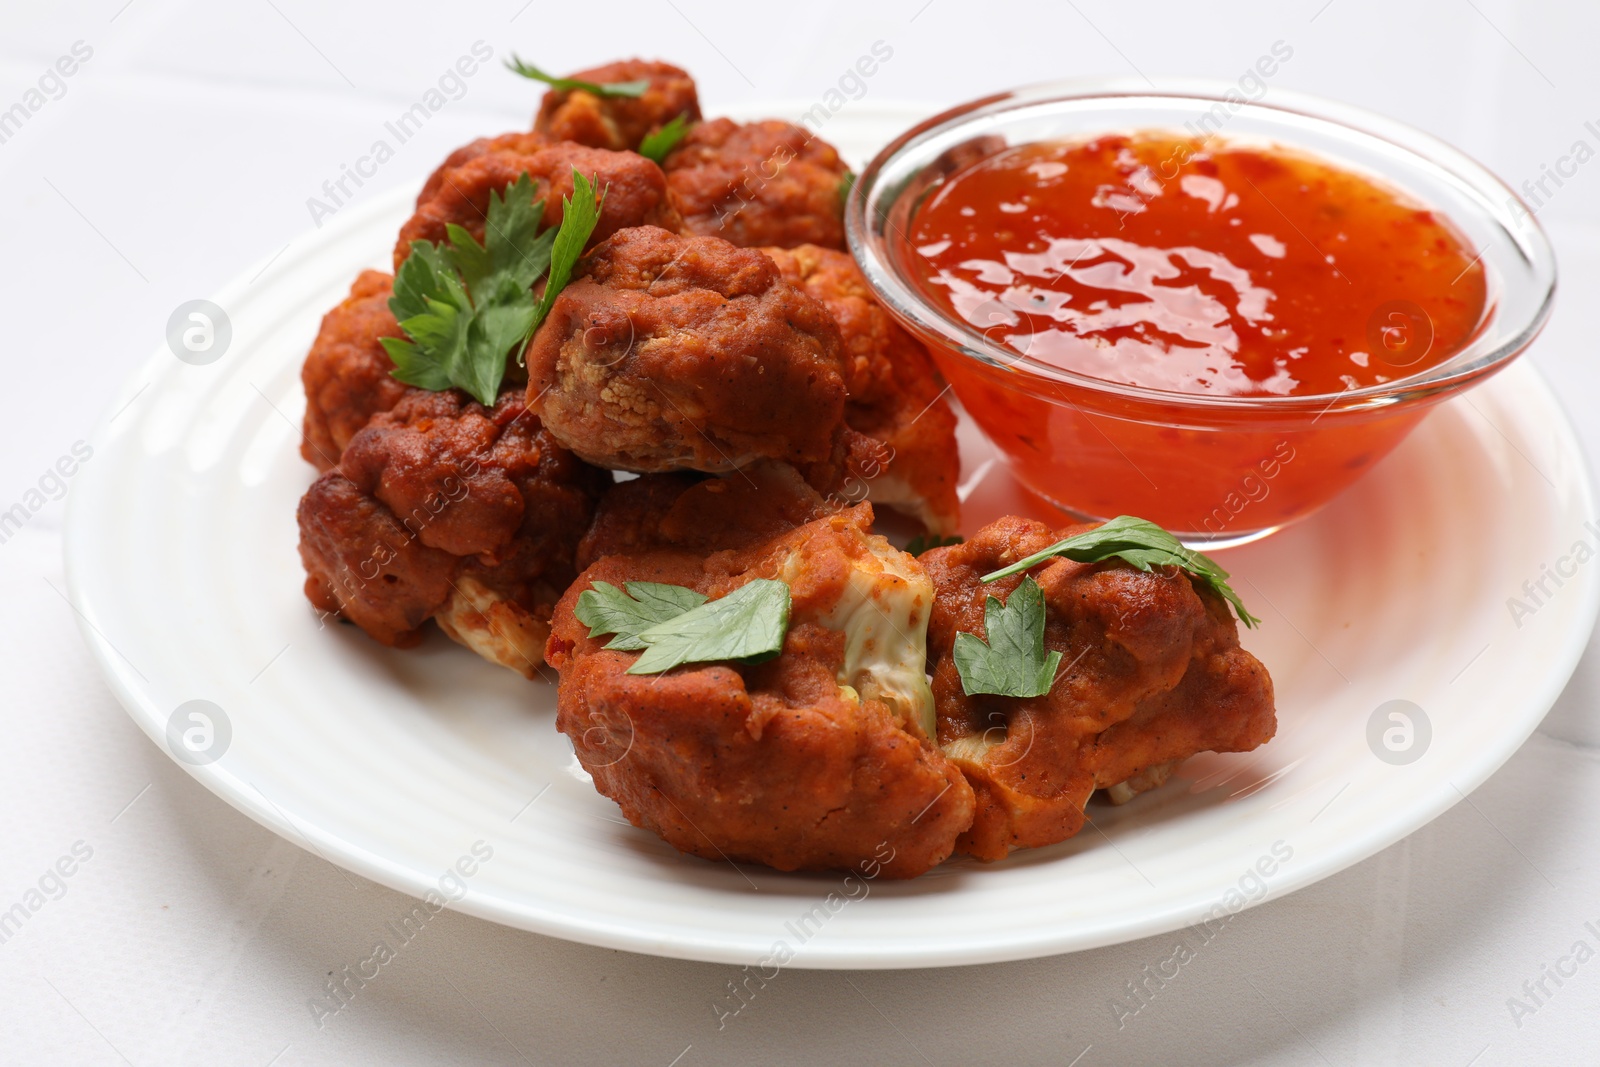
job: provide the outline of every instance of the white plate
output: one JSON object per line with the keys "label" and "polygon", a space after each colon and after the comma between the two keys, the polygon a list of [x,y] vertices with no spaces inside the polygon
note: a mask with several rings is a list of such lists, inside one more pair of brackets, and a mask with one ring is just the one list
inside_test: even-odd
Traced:
{"label": "white plate", "polygon": [[[1573,670],[1600,605],[1600,566],[1582,566],[1531,613],[1515,620],[1507,602],[1582,541],[1600,549],[1590,484],[1574,435],[1549,391],[1526,361],[1437,412],[1388,460],[1311,521],[1223,557],[1247,603],[1266,623],[1245,638],[1277,682],[1280,735],[1255,754],[1193,758],[1166,788],[1121,808],[1093,807],[1095,826],[1072,841],[988,866],[955,861],[912,883],[854,883],[681,857],[594,792],[553,723],[554,690],[483,662],[436,634],[416,652],[387,651],[348,626],[322,628],[302,596],[294,508],[313,473],[298,457],[299,365],[320,319],[362,266],[385,264],[409,198],[395,194],[300,239],[252,281],[233,284],[215,297],[233,321],[232,347],[210,366],[188,366],[163,348],[127,385],[93,438],[95,454],[74,483],[67,538],[70,585],[87,640],[128,712],[165,749],[168,721],[183,702],[206,699],[223,708],[232,737],[220,760],[187,770],[244,813],[332,862],[419,897],[480,840],[491,851],[455,908],[490,920],[574,940],[646,953],[737,963],[758,962],[783,941],[800,967],[873,968],[960,964],[1041,956],[1151,935],[1300,888],[1373,854],[1444,812],[1498,768],[1537,725]],[[1431,743],[1414,763],[1391,766],[1368,748],[1369,719],[1380,705],[1401,698],[1421,707],[1431,724]],[[822,131],[858,163],[925,110],[851,104]],[[967,501],[969,529],[1022,499],[993,465]],[[969,477],[987,460],[983,441],[967,427],[963,453]]]}

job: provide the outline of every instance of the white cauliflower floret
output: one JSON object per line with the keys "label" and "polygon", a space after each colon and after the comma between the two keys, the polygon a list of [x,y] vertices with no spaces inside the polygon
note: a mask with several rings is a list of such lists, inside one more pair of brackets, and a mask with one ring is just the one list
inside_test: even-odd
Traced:
{"label": "white cauliflower floret", "polygon": [[[930,741],[935,735],[934,699],[926,675],[926,630],[933,597],[932,583],[912,556],[895,548],[880,535],[867,536],[868,555],[857,560],[837,601],[828,612],[806,621],[846,634],[845,658],[837,681],[860,699],[878,699],[891,708],[901,720]],[[784,561],[778,577],[791,583],[804,558],[798,551]]]}
{"label": "white cauliflower floret", "polygon": [[518,672],[531,679],[543,662],[544,647],[549,635],[549,623],[534,616],[527,609],[471,577],[456,579],[451,597],[433,618],[447,635],[485,659]]}

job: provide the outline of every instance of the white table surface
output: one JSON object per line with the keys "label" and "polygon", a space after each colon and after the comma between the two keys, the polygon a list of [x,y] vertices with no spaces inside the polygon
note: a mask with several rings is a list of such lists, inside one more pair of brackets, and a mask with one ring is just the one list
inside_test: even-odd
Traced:
{"label": "white table surface", "polygon": [[[399,894],[344,874],[253,823],[198,786],[131,724],[98,676],[63,595],[60,501],[49,502],[0,549],[0,669],[7,731],[0,753],[0,908],[7,908],[73,847],[90,856],[0,952],[0,1061],[9,1064],[683,1064],[795,1062],[1084,1064],[1185,1063],[1511,1064],[1597,1062],[1600,962],[1585,962],[1534,1012],[1515,1019],[1506,1002],[1599,924],[1600,649],[1595,643],[1540,731],[1468,802],[1370,860],[1301,892],[1244,913],[1120,1030],[1110,1000],[1170,951],[1164,938],[1024,963],[925,971],[784,973],[720,1032],[712,1008],[735,969],[572,945],[446,912],[321,1029],[306,1004],[410,904]],[[1294,51],[1272,83],[1377,108],[1456,143],[1517,185],[1584,141],[1600,149],[1600,8],[1578,2],[1305,0],[1232,4],[1225,15],[1183,2],[970,5],[949,0],[761,6],[684,0],[608,4],[126,0],[44,5],[10,0],[0,12],[0,110],[10,106],[80,40],[93,54],[0,150],[7,412],[0,425],[0,510],[19,500],[88,430],[123,378],[161,343],[169,312],[285,247],[312,225],[306,202],[477,41],[565,70],[628,54],[662,55],[693,70],[706,108],[762,99],[817,99],[878,39],[894,51],[866,89],[872,99],[953,102],[1016,84],[1065,76],[1196,75],[1234,79],[1280,39]],[[1588,162],[1539,211],[1561,258],[1563,302],[1530,357],[1557,386],[1593,460],[1600,456],[1599,373],[1585,324],[1600,283],[1600,164]],[[479,73],[358,195],[415,182],[450,148],[485,133],[525,127],[537,93],[493,67]]]}

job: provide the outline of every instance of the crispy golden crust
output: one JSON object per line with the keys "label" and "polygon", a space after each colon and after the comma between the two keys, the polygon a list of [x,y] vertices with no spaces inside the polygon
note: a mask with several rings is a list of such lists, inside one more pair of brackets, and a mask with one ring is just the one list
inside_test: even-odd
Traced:
{"label": "crispy golden crust", "polygon": [[940,743],[976,790],[978,814],[957,849],[984,860],[1002,859],[1010,849],[1054,844],[1079,832],[1090,792],[1139,778],[1146,770],[1205,751],[1247,751],[1272,738],[1276,724],[1271,680],[1262,664],[1239,646],[1236,624],[1225,601],[1174,567],[1144,574],[1120,562],[1086,565],[1058,559],[1035,570],[1047,604],[1045,646],[1064,655],[1052,692],[1035,700],[965,695],[951,653],[958,631],[984,635],[984,603],[990,595],[1006,600],[1022,575],[983,584],[981,576],[1092,526],[1052,530],[1038,522],[1010,516],[986,527],[964,544],[925,553],[920,559],[938,589],[928,637]]}
{"label": "crispy golden crust", "polygon": [[368,270],[357,277],[347,298],[324,316],[321,327],[300,372],[307,401],[300,450],[303,457],[323,472],[337,463],[348,441],[376,415],[393,407],[409,389],[390,375],[394,365],[380,343],[382,337],[399,337],[403,335],[388,307],[393,277],[383,272]]}
{"label": "crispy golden crust", "polygon": [[393,255],[396,271],[408,256],[414,240],[444,241],[449,223],[460,224],[482,242],[490,194],[501,192],[525,173],[533,178],[534,200],[544,199],[544,225],[558,226],[563,216],[562,198],[572,195],[574,168],[606,191],[601,214],[589,241],[596,244],[623,227],[656,224],[676,231],[682,223],[667,196],[665,180],[656,163],[630,152],[614,152],[566,142],[528,147],[514,145],[488,146],[430,180],[432,194],[420,200],[415,213],[402,227]]}
{"label": "crispy golden crust", "polygon": [[479,138],[453,151],[430,175],[417,199],[418,208],[435,196],[443,182],[444,175],[449,171],[481,156],[496,152],[508,152],[521,155],[528,155],[552,143],[552,139],[541,133],[530,131],[526,132],[511,132],[494,137]]}
{"label": "crispy golden crust", "polygon": [[603,556],[636,553],[659,544],[659,527],[665,516],[686,490],[703,477],[691,471],[644,475],[612,485],[603,494],[590,527],[581,541],[576,554],[577,565],[581,571]]}
{"label": "crispy golden crust", "polygon": [[604,494],[577,552],[578,566],[583,569],[604,556],[634,554],[664,546],[703,553],[746,546],[757,541],[773,538],[839,509],[826,502],[791,466],[764,462],[739,473],[711,479],[689,472],[650,474],[612,486]]}
{"label": "crispy golden crust", "polygon": [[301,499],[298,510],[300,534],[299,550],[306,573],[305,593],[319,611],[334,612],[354,622],[382,644],[399,647],[413,647],[420,639],[420,626],[450,598],[450,583],[459,560],[447,553],[418,543],[395,513],[355,485],[336,468],[322,474]]}
{"label": "crispy golden crust", "polygon": [[839,250],[844,249],[841,185],[848,168],[834,148],[802,127],[773,119],[740,125],[723,118],[697,124],[662,164],[686,232],[718,237],[743,247],[816,245]]}
{"label": "crispy golden crust", "polygon": [[844,416],[848,427],[886,445],[882,470],[863,480],[869,500],[911,514],[933,533],[952,534],[959,527],[960,507],[956,492],[960,466],[955,414],[945,398],[945,387],[925,348],[894,321],[874,297],[851,256],[811,244],[791,249],[765,248],[785,279],[825,304],[838,325],[846,355],[849,398]]}
{"label": "crispy golden crust", "polygon": [[845,386],[838,328],[824,306],[783,281],[769,257],[713,238],[683,237],[652,226],[621,231],[588,254],[535,336],[527,354],[529,404],[563,445],[597,466],[645,472],[687,468],[715,473],[767,458],[802,464],[830,456],[843,419]]}
{"label": "crispy golden crust", "polygon": [[455,390],[438,393],[414,390],[352,439],[338,468],[320,477],[300,504],[301,554],[308,576],[307,595],[320,609],[338,611],[382,643],[404,647],[416,643],[422,623],[438,616],[452,637],[529,676],[538,665],[551,607],[574,575],[573,552],[588,524],[606,478],[560,447],[525,408],[520,387],[512,387],[488,410]]}
{"label": "crispy golden crust", "polygon": [[[675,848],[706,858],[757,861],[783,870],[849,868],[897,878],[918,876],[947,857],[972,817],[972,791],[936,747],[908,728],[882,699],[840,686],[846,662],[846,633],[822,625],[840,602],[856,570],[873,566],[886,545],[868,535],[870,506],[829,514],[775,536],[749,541],[726,525],[744,501],[792,494],[795,508],[821,508],[821,502],[794,478],[769,467],[756,472],[782,481],[745,489],[739,475],[702,482],[682,492],[673,527],[693,548],[670,543],[671,533],[657,529],[655,548],[602,558],[585,571],[558,604],[546,656],[560,674],[557,721],[601,793],[615,800],[633,824],[657,832]],[[683,585],[717,598],[756,578],[781,576],[792,585],[791,626],[781,656],[760,665],[688,665],[654,677],[625,674],[638,653],[605,650],[574,614],[578,596],[594,582],[655,581]],[[722,530],[745,547],[706,553],[706,531],[692,524],[695,513],[710,516],[709,530]],[[645,495],[665,498],[672,487],[661,481]],[[920,630],[925,614],[909,623]]]}
{"label": "crispy golden crust", "polygon": [[650,86],[640,97],[604,97],[580,90],[546,92],[535,120],[535,130],[554,140],[563,140],[616,151],[637,149],[645,136],[682,114],[688,122],[698,122],[700,111],[695,83],[686,71],[670,64],[634,58],[619,61],[571,74],[571,78],[603,85],[642,80],[649,80]]}

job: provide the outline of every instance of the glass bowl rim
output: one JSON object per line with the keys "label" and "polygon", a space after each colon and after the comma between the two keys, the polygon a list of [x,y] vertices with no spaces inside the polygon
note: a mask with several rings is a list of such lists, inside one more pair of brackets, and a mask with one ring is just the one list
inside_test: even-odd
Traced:
{"label": "glass bowl rim", "polygon": [[[1553,248],[1535,214],[1505,182],[1476,160],[1446,142],[1411,125],[1359,107],[1309,93],[1274,88],[1257,100],[1247,100],[1237,111],[1273,112],[1334,127],[1384,144],[1423,165],[1441,169],[1471,192],[1489,221],[1503,229],[1526,262],[1527,285],[1541,289],[1531,314],[1493,338],[1486,330],[1452,356],[1428,370],[1390,382],[1332,393],[1261,396],[1240,396],[1173,391],[1109,381],[1046,364],[990,342],[977,331],[942,312],[888,265],[866,220],[885,169],[930,141],[967,127],[976,137],[1009,113],[1053,103],[1081,103],[1087,100],[1126,101],[1137,98],[1230,104],[1226,94],[1241,95],[1235,82],[1190,78],[1078,78],[1039,83],[983,96],[933,115],[890,141],[856,177],[845,206],[845,226],[849,249],[878,300],[919,332],[932,333],[960,356],[1002,371],[1017,372],[1018,386],[1069,385],[1116,397],[1211,410],[1226,409],[1282,414],[1301,409],[1316,410],[1320,416],[1334,410],[1382,408],[1455,390],[1491,373],[1525,350],[1549,320],[1557,288],[1557,271]],[[1504,310],[1503,300],[1491,306],[1484,326],[1495,324]],[[1510,204],[1520,204],[1527,226],[1516,227]],[[1379,175],[1404,189],[1408,187],[1401,173]],[[1285,146],[1317,152],[1284,139]]]}

